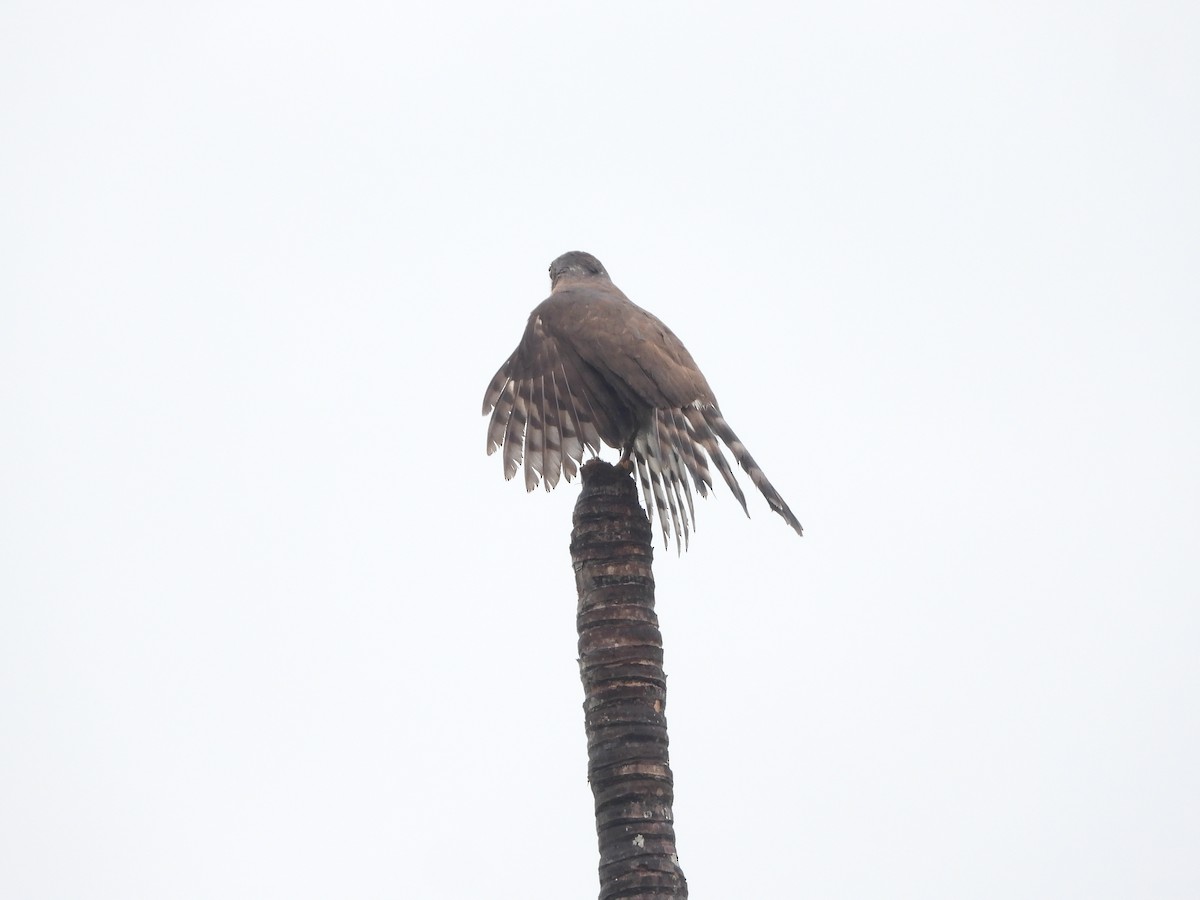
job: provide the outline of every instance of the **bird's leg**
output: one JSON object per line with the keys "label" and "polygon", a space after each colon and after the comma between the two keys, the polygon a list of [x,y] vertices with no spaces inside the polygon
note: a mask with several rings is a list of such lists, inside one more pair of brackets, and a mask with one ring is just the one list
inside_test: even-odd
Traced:
{"label": "bird's leg", "polygon": [[625,447],[616,467],[627,473],[632,472],[633,468],[633,462],[631,458],[633,450],[633,442],[632,439],[626,443]]}

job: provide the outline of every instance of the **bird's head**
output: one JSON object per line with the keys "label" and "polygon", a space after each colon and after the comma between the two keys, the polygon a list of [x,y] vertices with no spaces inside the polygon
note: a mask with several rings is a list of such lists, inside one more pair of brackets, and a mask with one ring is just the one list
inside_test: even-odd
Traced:
{"label": "bird's head", "polygon": [[562,279],[576,279],[598,277],[609,278],[608,274],[599,260],[590,254],[582,251],[570,251],[560,256],[550,264],[549,271],[553,289]]}

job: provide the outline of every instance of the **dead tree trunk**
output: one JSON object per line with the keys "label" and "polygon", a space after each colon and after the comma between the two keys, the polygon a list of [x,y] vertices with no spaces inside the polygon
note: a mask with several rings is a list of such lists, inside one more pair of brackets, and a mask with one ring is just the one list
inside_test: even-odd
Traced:
{"label": "dead tree trunk", "polygon": [[678,863],[673,825],[673,777],[669,766],[662,642],[654,607],[651,532],[631,475],[596,459],[582,468],[582,490],[574,510],[571,550],[578,591],[579,664],[585,696],[584,707],[589,763],[588,774],[593,794],[600,855],[600,900],[680,900],[687,897],[686,881]]}

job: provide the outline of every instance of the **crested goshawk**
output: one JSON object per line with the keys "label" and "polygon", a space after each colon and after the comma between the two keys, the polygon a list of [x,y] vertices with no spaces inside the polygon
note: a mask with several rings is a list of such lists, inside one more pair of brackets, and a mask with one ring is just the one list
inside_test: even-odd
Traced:
{"label": "crested goshawk", "polygon": [[657,507],[665,540],[669,542],[668,522],[674,527],[677,542],[686,540],[695,518],[689,478],[702,497],[712,486],[709,459],[748,514],[745,497],[717,440],[721,439],[770,505],[801,535],[800,523],[725,420],[712,391],[687,349],[671,330],[655,316],[632,303],[612,282],[600,261],[586,252],[572,251],[557,258],[550,266],[551,295],[533,310],[519,345],[490,382],[483,403],[483,414],[492,413],[487,436],[488,455],[502,447],[505,478],[510,480],[523,465],[526,489],[533,490],[543,478],[547,491],[557,485],[561,474],[570,480],[583,460],[585,447],[597,455],[603,442],[622,451],[620,465],[636,467],[651,522]]}

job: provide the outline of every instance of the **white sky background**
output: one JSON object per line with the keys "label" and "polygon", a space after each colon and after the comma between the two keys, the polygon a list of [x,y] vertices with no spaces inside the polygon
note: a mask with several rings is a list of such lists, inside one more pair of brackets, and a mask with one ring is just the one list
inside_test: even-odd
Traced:
{"label": "white sky background", "polygon": [[754,495],[748,521],[724,489],[700,505],[691,552],[657,554],[658,604],[666,645],[679,850],[694,897],[1193,898],[1200,895],[1200,361],[1200,15],[1192,3],[839,4],[835,9],[688,4],[413,8],[391,5],[6,3],[0,10],[0,692],[0,896],[19,898],[483,897],[518,900],[595,896],[596,852],[577,674],[569,529],[577,484],[530,496],[484,453],[483,390],[548,289],[547,264],[569,248],[594,251],[631,298],[667,320],[696,356],[737,430],[807,528],[800,540]]}

